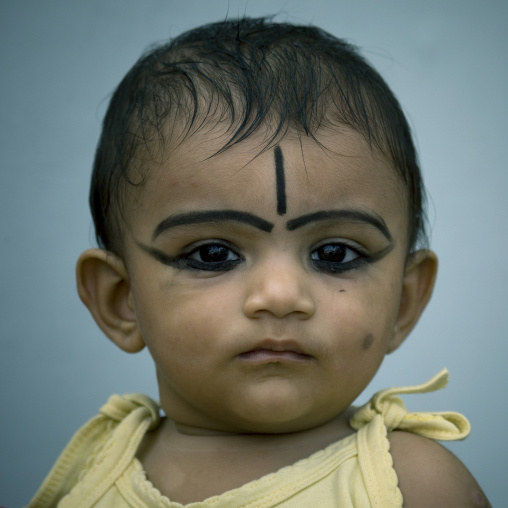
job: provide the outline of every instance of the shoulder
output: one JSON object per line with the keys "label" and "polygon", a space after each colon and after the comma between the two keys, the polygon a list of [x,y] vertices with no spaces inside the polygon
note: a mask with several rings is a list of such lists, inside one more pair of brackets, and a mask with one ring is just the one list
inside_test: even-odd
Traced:
{"label": "shoulder", "polygon": [[389,434],[390,450],[399,482],[399,487],[403,495],[405,508],[445,507],[456,507],[487,508],[491,506],[477,482],[462,462],[443,446],[432,440],[405,431],[395,431]]}

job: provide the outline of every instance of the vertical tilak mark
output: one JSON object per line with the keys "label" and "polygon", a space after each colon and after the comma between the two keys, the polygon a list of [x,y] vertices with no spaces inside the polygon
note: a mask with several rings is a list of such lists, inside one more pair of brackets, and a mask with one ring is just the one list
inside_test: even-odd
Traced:
{"label": "vertical tilak mark", "polygon": [[285,179],[284,169],[283,162],[283,155],[280,147],[276,146],[274,150],[276,181],[277,205],[277,213],[281,215],[285,214],[287,207],[286,202]]}

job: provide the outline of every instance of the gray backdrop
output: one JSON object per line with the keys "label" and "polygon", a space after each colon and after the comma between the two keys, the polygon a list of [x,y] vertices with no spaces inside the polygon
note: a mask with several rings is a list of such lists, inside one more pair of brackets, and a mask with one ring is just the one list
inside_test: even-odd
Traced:
{"label": "gray backdrop", "polygon": [[457,410],[469,416],[474,430],[469,440],[449,447],[466,463],[485,489],[495,507],[505,503],[508,441],[504,426],[507,420],[508,286],[508,197],[506,161],[508,4],[502,0],[428,0],[419,2],[404,0],[216,0],[171,0],[5,1],[0,2],[1,74],[1,175],[0,198],[1,243],[0,470],[0,505],[15,508],[27,502],[74,431],[114,392],[142,391],[157,397],[153,369],[146,353],[130,356],[119,351],[103,337],[76,296],[73,269],[79,253],[93,244],[87,199],[89,173],[107,97],[137,57],[150,44],[199,24],[241,14],[258,15],[280,12],[279,19],[314,23],[361,46],[398,95],[414,128],[431,200],[430,211],[434,248],[440,256],[440,271],[435,295],[418,328],[399,351],[387,359],[376,379],[359,401],[381,387],[423,382],[446,365],[452,373],[449,388],[435,395],[406,398],[410,409]]}

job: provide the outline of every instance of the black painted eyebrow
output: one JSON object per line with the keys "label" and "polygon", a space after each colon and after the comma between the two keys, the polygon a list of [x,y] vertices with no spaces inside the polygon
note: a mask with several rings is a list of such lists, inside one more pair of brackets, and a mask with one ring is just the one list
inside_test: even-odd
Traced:
{"label": "black painted eyebrow", "polygon": [[375,227],[390,241],[392,241],[392,237],[383,219],[375,213],[362,210],[328,210],[320,211],[304,215],[300,217],[291,220],[287,222],[286,226],[288,230],[292,231],[313,222],[317,222],[332,219],[343,219],[358,222],[365,222]]}
{"label": "black painted eyebrow", "polygon": [[151,239],[154,240],[162,233],[168,229],[175,227],[186,225],[210,222],[215,222],[232,221],[244,223],[255,227],[266,232],[271,232],[274,226],[273,224],[255,215],[245,212],[233,210],[212,210],[208,211],[195,211],[173,215],[168,217],[158,224]]}

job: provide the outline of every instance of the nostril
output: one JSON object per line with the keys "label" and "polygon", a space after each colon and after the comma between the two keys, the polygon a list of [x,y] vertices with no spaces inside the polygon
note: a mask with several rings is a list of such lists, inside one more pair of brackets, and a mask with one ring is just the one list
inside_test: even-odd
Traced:
{"label": "nostril", "polygon": [[258,317],[266,313],[281,318],[294,314],[300,319],[306,319],[313,315],[315,311],[315,304],[310,294],[306,291],[298,284],[293,284],[290,286],[282,284],[275,284],[273,282],[262,286],[258,286],[247,295],[244,306],[244,313],[250,317]]}

